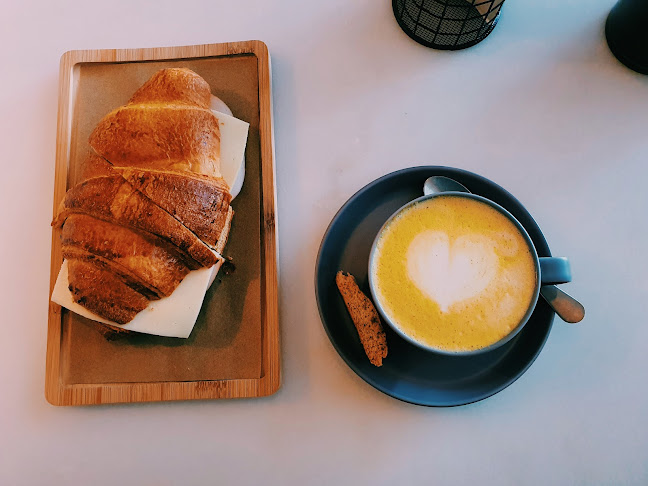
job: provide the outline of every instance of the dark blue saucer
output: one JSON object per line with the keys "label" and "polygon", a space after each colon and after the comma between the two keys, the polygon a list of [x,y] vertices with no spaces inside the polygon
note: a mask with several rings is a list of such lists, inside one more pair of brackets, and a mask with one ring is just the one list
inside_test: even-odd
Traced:
{"label": "dark blue saucer", "polygon": [[485,197],[503,206],[521,222],[533,241],[539,256],[552,256],[546,241],[534,219],[511,194],[496,184],[476,174],[458,169],[436,166],[426,166],[405,169],[384,176],[370,183],[349,199],[332,220],[323,238],[316,263],[315,288],[320,315],[325,329],[333,345],[344,361],[364,380],[377,389],[395,398],[415,404],[429,406],[454,406],[467,404],[484,399],[506,388],[527,370],[541,351],[551,329],[554,313],[543,300],[539,301],[529,321],[518,335],[508,343],[492,351],[472,356],[445,356],[425,351],[407,342],[385,325],[389,350],[382,367],[374,367],[366,357],[356,331],[335,284],[335,275],[340,269],[349,272],[355,276],[362,290],[369,296],[368,275],[368,257],[374,238],[382,225],[398,208],[422,194],[424,179],[434,175],[447,176],[460,182],[472,192]]}

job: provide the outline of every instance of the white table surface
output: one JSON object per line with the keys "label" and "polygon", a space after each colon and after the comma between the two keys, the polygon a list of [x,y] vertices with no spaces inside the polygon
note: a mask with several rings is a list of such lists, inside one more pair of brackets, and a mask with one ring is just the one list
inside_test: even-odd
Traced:
{"label": "white table surface", "polygon": [[[396,26],[388,0],[268,1],[28,1],[5,2],[0,19],[0,121],[3,278],[0,282],[3,336],[0,345],[0,484],[172,485],[177,484],[648,484],[648,280],[647,275],[648,221],[648,77],[633,73],[614,60],[603,39],[603,22],[614,0],[507,0],[495,32],[478,46],[456,53],[434,51],[415,44]],[[53,408],[43,397],[59,57],[68,49],[147,47],[198,44],[251,39],[265,40],[272,54],[280,251],[280,310],[284,384],[276,395],[262,399],[68,408]],[[554,254],[570,256],[575,282],[564,287],[586,305],[587,317],[575,327],[556,320],[545,348],[528,372],[506,390],[480,403],[449,409],[425,408],[398,402],[367,385],[340,360],[320,324],[312,285],[316,253],[326,225],[345,200],[370,180],[397,169],[420,164],[446,164],[477,172],[503,185],[524,203],[542,228]]]}

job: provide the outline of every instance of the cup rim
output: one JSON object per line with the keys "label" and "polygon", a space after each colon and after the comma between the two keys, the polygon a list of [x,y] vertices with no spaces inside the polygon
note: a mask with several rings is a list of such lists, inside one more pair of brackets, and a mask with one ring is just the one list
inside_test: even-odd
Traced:
{"label": "cup rim", "polygon": [[[484,353],[500,347],[514,338],[527,323],[534,311],[539,298],[541,283],[539,257],[533,241],[524,227],[509,211],[497,203],[480,195],[468,192],[456,191],[446,191],[438,193],[423,195],[410,201],[399,208],[390,216],[380,228],[372,244],[369,256],[368,269],[368,277],[371,296],[374,303],[383,320],[401,337],[410,343],[424,350],[439,354],[451,356],[471,356]],[[388,225],[401,213],[414,205],[430,199],[443,196],[448,197],[462,197],[477,200],[486,204],[497,210],[511,221],[521,233],[531,250],[536,273],[536,281],[533,296],[525,313],[516,327],[501,339],[485,347],[472,350],[449,351],[421,343],[400,329],[391,319],[384,309],[375,289],[374,274],[373,270],[377,244]]]}

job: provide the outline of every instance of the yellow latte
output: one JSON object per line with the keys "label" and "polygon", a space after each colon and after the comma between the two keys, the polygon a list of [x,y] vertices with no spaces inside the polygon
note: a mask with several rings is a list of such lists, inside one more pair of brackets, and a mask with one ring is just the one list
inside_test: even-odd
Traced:
{"label": "yellow latte", "polygon": [[384,230],[377,243],[372,270],[373,289],[384,311],[402,332],[421,344],[438,349],[453,352],[481,349],[497,342],[512,332],[524,317],[535,295],[537,276],[533,253],[520,231],[507,217],[486,203],[466,197],[449,195],[435,197],[415,204],[401,212]]}

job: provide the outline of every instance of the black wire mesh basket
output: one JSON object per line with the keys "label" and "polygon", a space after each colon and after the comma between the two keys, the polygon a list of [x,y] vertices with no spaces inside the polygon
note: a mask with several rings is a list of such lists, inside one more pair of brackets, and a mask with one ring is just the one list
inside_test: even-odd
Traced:
{"label": "black wire mesh basket", "polygon": [[394,14],[401,28],[413,39],[423,45],[437,49],[454,50],[466,48],[476,44],[488,36],[497,23],[504,0],[391,0]]}

